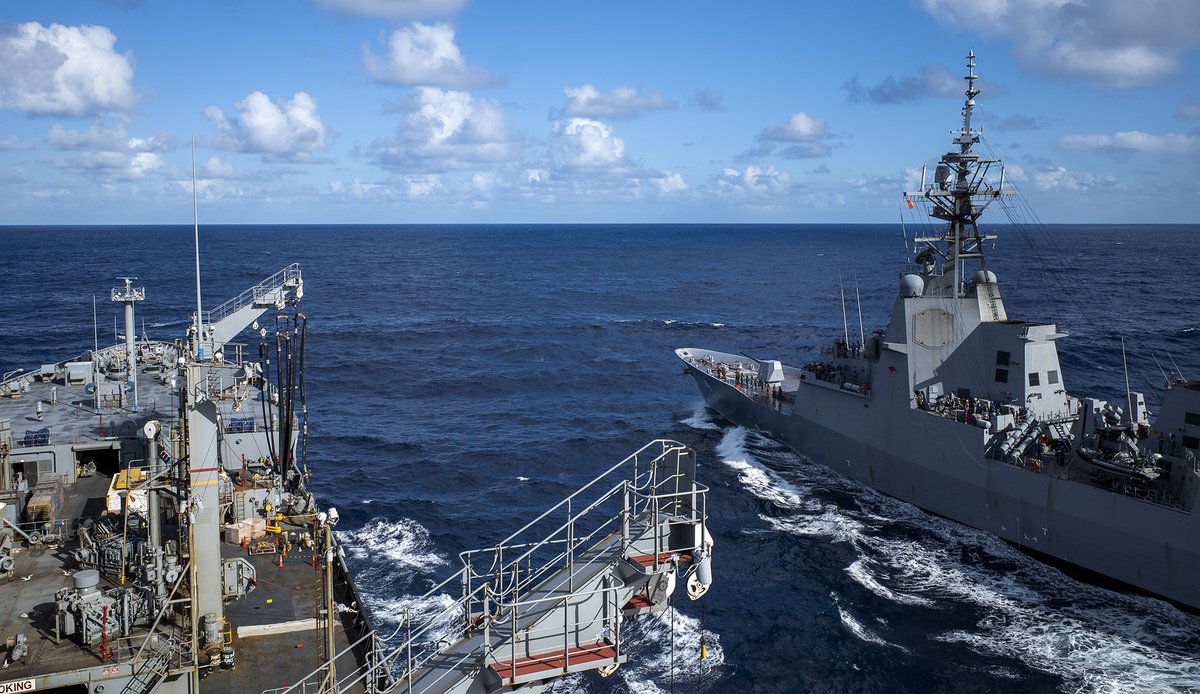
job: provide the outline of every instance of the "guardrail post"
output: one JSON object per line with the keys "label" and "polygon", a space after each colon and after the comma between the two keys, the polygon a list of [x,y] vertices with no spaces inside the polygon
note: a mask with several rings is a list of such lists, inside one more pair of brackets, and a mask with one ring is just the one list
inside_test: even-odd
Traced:
{"label": "guardrail post", "polygon": [[483,620],[484,630],[483,636],[485,648],[490,649],[490,627],[491,621],[490,616],[491,612],[490,599],[490,591],[486,586],[484,589],[483,606],[484,614]]}
{"label": "guardrail post", "polygon": [[629,480],[623,481],[622,536],[622,554],[628,549],[630,542],[630,497]]}
{"label": "guardrail post", "polygon": [[568,576],[568,583],[569,591],[574,592],[574,576],[575,572],[574,561],[574,519],[572,513],[572,508],[571,501],[568,497],[567,504],[568,519],[567,534],[567,558],[569,575]]}
{"label": "guardrail post", "polygon": [[407,687],[409,694],[412,692],[412,677],[413,673],[412,660],[412,636],[411,613],[411,605],[405,607],[406,638],[406,673]]}

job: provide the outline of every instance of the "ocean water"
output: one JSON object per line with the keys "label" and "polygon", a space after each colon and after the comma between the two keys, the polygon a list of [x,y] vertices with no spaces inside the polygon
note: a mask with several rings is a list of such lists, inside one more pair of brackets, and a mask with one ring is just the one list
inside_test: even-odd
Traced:
{"label": "ocean water", "polygon": [[[799,363],[843,330],[840,288],[847,290],[851,331],[857,331],[856,287],[867,331],[887,321],[905,259],[904,236],[896,225],[620,226],[468,227],[201,227],[204,304],[213,306],[293,261],[303,266],[308,334],[309,462],[318,496],[341,511],[340,533],[359,584],[385,629],[403,605],[429,610],[445,599],[417,600],[457,566],[459,551],[490,545],[646,442],[666,436],[697,448],[716,542],[715,585],[701,602],[680,597],[671,613],[632,630],[629,662],[611,678],[573,677],[556,685],[558,692],[1193,691],[1200,689],[1200,619],[1161,601],[1082,583],[982,533],[926,514],[841,478],[755,433],[731,426],[706,409],[672,349],[691,345]],[[1200,278],[1191,266],[1200,253],[1200,226],[1054,226],[1028,235],[1003,226],[990,259],[1011,317],[1056,321],[1072,335],[1059,343],[1065,383],[1073,393],[1118,399],[1125,393],[1119,337],[1124,336],[1133,386],[1156,404],[1164,382],[1157,363],[1200,378]],[[110,341],[119,307],[107,299],[119,276],[136,276],[148,295],[138,314],[151,338],[179,337],[195,300],[191,227],[0,228],[0,372],[60,360],[91,347],[93,295],[102,342]],[[698,658],[701,634],[710,644],[707,660]]]}

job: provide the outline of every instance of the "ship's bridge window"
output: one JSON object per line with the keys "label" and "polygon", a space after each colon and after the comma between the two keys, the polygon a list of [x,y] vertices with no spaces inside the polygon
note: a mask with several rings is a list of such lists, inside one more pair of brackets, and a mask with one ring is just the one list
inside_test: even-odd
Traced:
{"label": "ship's bridge window", "polygon": [[1189,425],[1200,425],[1200,413],[1189,412],[1185,412],[1185,423]]}
{"label": "ship's bridge window", "polygon": [[1193,436],[1185,436],[1182,437],[1182,444],[1184,448],[1195,450],[1200,450],[1200,438]]}
{"label": "ship's bridge window", "polygon": [[1035,372],[1028,373],[1029,386],[1036,386],[1040,385],[1039,373]]}
{"label": "ship's bridge window", "polygon": [[1006,351],[997,351],[996,361],[996,365],[999,366],[1005,367],[1009,366],[1011,357],[1010,352]]}
{"label": "ship's bridge window", "polygon": [[1059,375],[1057,370],[1049,370],[1047,373],[1047,378],[1048,384],[1059,384]]}

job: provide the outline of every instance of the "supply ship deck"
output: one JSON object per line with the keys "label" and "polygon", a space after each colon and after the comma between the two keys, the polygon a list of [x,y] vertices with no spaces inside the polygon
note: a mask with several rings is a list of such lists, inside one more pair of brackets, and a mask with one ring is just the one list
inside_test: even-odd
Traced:
{"label": "supply ship deck", "polygon": [[147,297],[128,277],[110,296],[126,313],[124,342],[0,377],[0,640],[4,654],[0,691],[86,692],[455,692],[538,691],[561,675],[596,670],[608,675],[626,660],[620,622],[669,608],[677,577],[686,582],[689,598],[701,598],[711,581],[705,488],[695,480],[695,454],[679,443],[660,441],[647,445],[496,546],[463,553],[463,568],[432,591],[458,595],[444,613],[423,620],[404,615],[401,631],[377,634],[336,541],[337,509],[320,507],[309,490],[304,364],[305,316],[297,307],[304,290],[299,266],[291,265],[215,308],[193,314],[188,334],[173,342],[135,338],[134,307]]}

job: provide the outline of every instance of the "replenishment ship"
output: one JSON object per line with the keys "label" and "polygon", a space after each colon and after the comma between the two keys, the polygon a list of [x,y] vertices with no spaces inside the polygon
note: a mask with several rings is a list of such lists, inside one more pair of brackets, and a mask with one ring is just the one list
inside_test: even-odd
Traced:
{"label": "replenishment ship", "polygon": [[961,128],[954,131],[954,150],[942,156],[930,184],[923,176],[918,190],[904,193],[908,207],[925,206],[941,232],[916,240],[913,262],[901,278],[889,325],[855,340],[848,329],[814,360],[802,366],[691,347],[675,350],[700,388],[708,406],[732,423],[765,432],[812,460],[893,497],[1005,539],[1031,553],[1079,567],[1196,610],[1200,608],[1200,493],[1200,383],[1171,374],[1156,417],[1148,411],[1144,397],[1124,384],[1125,397],[1115,403],[1068,392],[1058,357],[1058,343],[1068,335],[1054,324],[1021,320],[1008,315],[996,274],[986,260],[985,246],[997,237],[980,232],[979,219],[989,206],[1008,197],[1001,162],[973,152],[981,134],[971,127],[977,89],[973,53],[969,53]]}
{"label": "replenishment ship", "polygon": [[[378,632],[345,561],[335,530],[339,512],[320,506],[310,490],[304,352],[307,318],[298,308],[304,287],[299,265],[290,265],[215,308],[201,311],[199,297],[187,334],[171,342],[136,337],[135,309],[150,296],[129,277],[110,292],[125,314],[125,340],[72,357],[6,373],[0,380],[0,638],[4,642],[0,692],[40,691],[144,694],[150,692],[470,692],[539,691],[559,676],[594,670],[609,675],[628,659],[624,637],[627,620],[667,610],[678,581],[695,600],[710,586],[712,540],[707,530],[707,489],[695,479],[696,454],[677,442],[660,440],[648,444],[494,546],[462,553],[462,568],[429,593],[447,597],[439,614],[399,614],[397,629]],[[246,334],[255,345],[235,341]]]}

